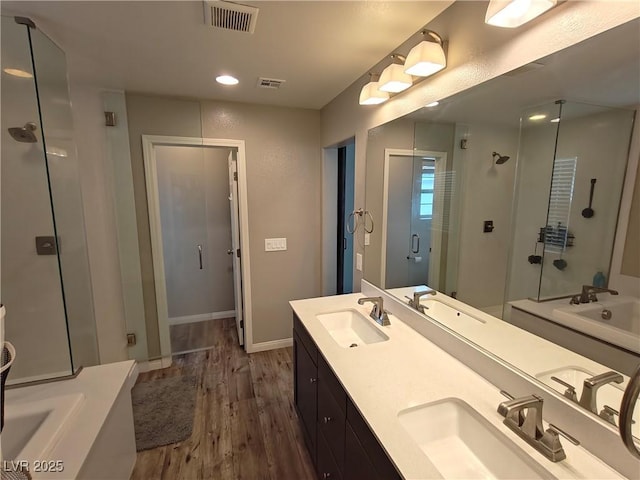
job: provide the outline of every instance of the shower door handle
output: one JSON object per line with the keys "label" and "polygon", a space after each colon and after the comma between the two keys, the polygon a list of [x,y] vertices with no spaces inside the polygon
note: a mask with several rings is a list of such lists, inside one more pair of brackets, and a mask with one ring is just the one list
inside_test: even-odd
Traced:
{"label": "shower door handle", "polygon": [[201,270],[203,269],[202,254],[202,247],[201,245],[197,245],[198,252],[199,258],[199,269]]}
{"label": "shower door handle", "polygon": [[418,234],[412,234],[411,241],[411,247],[412,253],[416,254],[419,253],[420,247],[420,238]]}

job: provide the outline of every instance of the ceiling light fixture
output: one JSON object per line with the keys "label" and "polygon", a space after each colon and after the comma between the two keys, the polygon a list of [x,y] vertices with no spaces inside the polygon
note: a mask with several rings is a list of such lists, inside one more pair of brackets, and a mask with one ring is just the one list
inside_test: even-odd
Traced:
{"label": "ceiling light fixture", "polygon": [[238,79],[230,75],[221,75],[217,77],[216,76],[216,81],[221,84],[226,85],[236,85],[240,82],[239,81]]}
{"label": "ceiling light fixture", "polygon": [[435,107],[439,105],[439,101],[435,101],[430,103],[424,106],[428,107],[426,108],[431,108]]}
{"label": "ceiling light fixture", "polygon": [[485,23],[495,26],[509,28],[513,28],[518,27],[530,21],[557,5],[557,0],[490,0],[485,17]]}
{"label": "ceiling light fixture", "polygon": [[385,92],[398,93],[407,89],[412,86],[413,82],[411,75],[405,73],[404,66],[400,63],[395,62],[405,62],[405,56],[395,53],[391,55],[392,63],[383,70],[379,80],[379,90]]}
{"label": "ceiling light fixture", "polygon": [[404,72],[410,75],[424,77],[430,76],[446,67],[446,57],[444,51],[442,38],[435,32],[429,30],[425,30],[421,32],[424,38],[419,44],[413,47],[407,56],[404,66]]}
{"label": "ceiling light fixture", "polygon": [[534,121],[542,120],[546,118],[548,116],[544,114],[535,114],[530,116],[529,115],[529,120]]}
{"label": "ceiling light fixture", "polygon": [[371,76],[370,82],[363,86],[360,93],[359,102],[360,105],[374,105],[382,103],[389,99],[389,92],[380,91],[379,89],[378,74],[370,74]]}
{"label": "ceiling light fixture", "polygon": [[33,76],[31,73],[24,70],[11,68],[6,68],[2,70],[8,74],[14,76],[22,78],[32,78]]}

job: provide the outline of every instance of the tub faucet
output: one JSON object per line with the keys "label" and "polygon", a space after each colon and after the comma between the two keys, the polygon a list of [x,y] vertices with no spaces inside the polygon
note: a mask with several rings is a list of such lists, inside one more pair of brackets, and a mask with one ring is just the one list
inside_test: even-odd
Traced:
{"label": "tub faucet", "polygon": [[605,288],[588,285],[583,285],[581,293],[578,298],[575,302],[577,296],[572,298],[571,304],[580,303],[598,302],[596,293],[604,293],[608,292],[612,295],[619,295],[618,291]]}
{"label": "tub faucet", "polygon": [[534,394],[525,397],[517,398],[500,403],[497,410],[505,419],[503,423],[552,462],[559,462],[567,457],[560,442],[559,435],[563,436],[573,443],[578,444],[577,440],[551,424],[545,432],[542,422],[543,399]]}
{"label": "tub faucet", "polygon": [[409,298],[409,306],[417,310],[421,313],[425,313],[425,306],[420,305],[420,298],[424,296],[431,295],[436,295],[438,291],[434,290],[427,290],[425,291],[418,291],[413,293],[413,299]]}
{"label": "tub faucet", "polygon": [[618,372],[610,371],[585,379],[583,385],[583,389],[579,403],[582,407],[598,415],[596,398],[598,389],[603,386],[609,383],[615,383],[619,384],[623,382],[623,377]]}
{"label": "tub faucet", "polygon": [[383,297],[365,297],[358,299],[358,304],[362,305],[367,302],[370,302],[374,304],[372,311],[370,313],[370,317],[382,326],[389,326],[390,322],[387,313],[383,307]]}

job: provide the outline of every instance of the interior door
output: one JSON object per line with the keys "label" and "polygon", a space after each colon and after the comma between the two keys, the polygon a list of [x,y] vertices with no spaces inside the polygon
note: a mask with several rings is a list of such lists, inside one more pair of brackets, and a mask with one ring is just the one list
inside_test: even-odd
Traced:
{"label": "interior door", "polygon": [[229,155],[228,159],[229,183],[230,190],[229,201],[230,199],[232,243],[229,253],[233,256],[233,268],[234,288],[236,319],[237,332],[240,345],[244,345],[244,318],[243,313],[242,290],[241,260],[239,218],[238,199],[237,166],[236,156],[237,152],[232,150]]}

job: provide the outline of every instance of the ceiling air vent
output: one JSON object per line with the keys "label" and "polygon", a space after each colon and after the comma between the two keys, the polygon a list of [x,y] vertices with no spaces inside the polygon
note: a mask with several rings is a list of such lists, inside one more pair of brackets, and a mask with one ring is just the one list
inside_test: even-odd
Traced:
{"label": "ceiling air vent", "polygon": [[285,81],[285,80],[269,78],[261,77],[258,80],[257,87],[262,88],[275,89],[279,89]]}
{"label": "ceiling air vent", "polygon": [[204,5],[205,23],[213,27],[236,31],[244,32],[253,34],[255,29],[259,8],[248,6],[221,0],[205,0]]}

